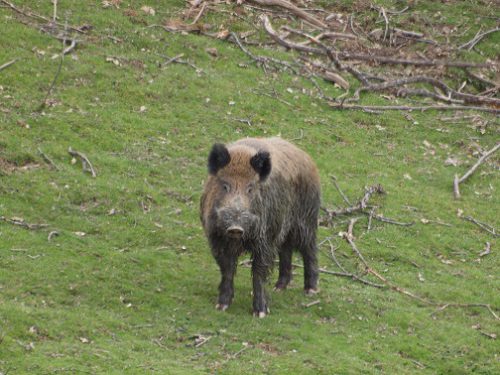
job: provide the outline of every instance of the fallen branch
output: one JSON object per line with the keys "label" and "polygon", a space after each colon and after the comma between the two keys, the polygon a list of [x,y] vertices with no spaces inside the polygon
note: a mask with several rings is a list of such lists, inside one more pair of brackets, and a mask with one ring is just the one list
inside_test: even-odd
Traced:
{"label": "fallen branch", "polygon": [[38,148],[38,151],[44,160],[46,162],[55,169],[59,171],[60,170],[58,166],[40,149],[42,148]]}
{"label": "fallen branch", "polygon": [[248,56],[254,61],[258,64],[262,65],[265,70],[269,65],[270,63],[282,66],[287,69],[291,70],[295,74],[297,74],[297,70],[288,62],[265,56],[255,55],[246,48],[241,42],[238,37],[236,33],[232,32],[231,34],[231,39],[233,39],[236,45]]}
{"label": "fallen branch", "polygon": [[398,286],[389,281],[370,266],[361,253],[354,242],[353,229],[356,220],[352,219],[349,224],[347,232],[342,233],[342,237],[348,242],[354,252],[365,267],[367,273],[372,274],[380,280],[390,289],[420,302],[425,305],[432,306],[437,306],[439,307],[437,311],[441,311],[449,307],[471,308],[476,307],[481,307],[487,309],[496,320],[500,320],[499,316],[495,312],[489,304],[475,303],[445,303],[437,302],[421,297],[406,289]]}
{"label": "fallen branch", "polygon": [[68,152],[70,155],[76,158],[77,157],[81,159],[83,171],[91,173],[91,174],[94,179],[97,175],[92,165],[92,164],[85,154],[79,152],[74,150],[70,147],[69,146]]}
{"label": "fallen branch", "polygon": [[3,216],[0,216],[0,221],[3,221],[9,223],[13,225],[20,226],[27,229],[31,230],[35,230],[47,227],[50,225],[46,224],[32,224],[25,222],[25,220],[21,218],[10,218],[10,219]]}
{"label": "fallen branch", "polygon": [[396,105],[386,105],[388,106],[380,105],[367,105],[347,104],[330,102],[329,104],[332,109],[353,110],[362,110],[368,112],[376,113],[378,111],[422,111],[422,112],[430,110],[446,111],[451,110],[472,110],[486,112],[496,114],[500,114],[500,109],[476,106],[456,105],[426,105],[418,106]]}
{"label": "fallen branch", "polygon": [[334,185],[339,193],[342,197],[345,203],[351,206],[351,204],[348,198],[347,197],[340,188],[337,182],[337,180],[336,176],[332,176],[334,175],[330,176]]}
{"label": "fallen branch", "polygon": [[500,320],[500,318],[491,307],[491,305],[489,304],[475,303],[466,304],[458,303],[446,303],[444,304],[443,304],[433,313],[430,315],[435,315],[436,313],[444,310],[449,307],[461,308],[465,308],[478,307],[486,308],[496,320]]}
{"label": "fallen branch", "polygon": [[[51,92],[55,85],[56,81],[60,74],[62,67],[64,59],[66,48],[65,49],[66,39],[67,23],[66,23],[64,31],[64,36],[62,40],[63,48],[63,49],[57,71],[53,79],[51,84],[48,89],[44,99],[36,111],[40,111],[46,106],[48,97],[50,96]],[[76,46],[76,41],[75,44]]]}
{"label": "fallen branch", "polygon": [[346,274],[350,274],[352,279],[356,281],[358,281],[364,284],[378,288],[384,288],[384,285],[374,283],[361,277],[347,271],[339,261],[336,256],[335,253],[335,249],[331,243],[332,242],[328,240],[329,245],[330,249],[330,255],[332,259],[339,268]]}
{"label": "fallen branch", "polygon": [[490,242],[486,242],[485,247],[485,248],[479,255],[479,257],[483,257],[491,253],[491,246]]}
{"label": "fallen branch", "polygon": [[[440,66],[451,67],[468,68],[473,67],[478,68],[482,67],[483,68],[492,67],[492,64],[486,63],[474,63],[463,61],[433,60],[429,59],[424,60],[406,59],[401,59],[384,56],[372,55],[368,54],[352,53],[344,51],[334,52],[331,48],[321,49],[289,41],[281,37],[274,29],[271,24],[267,15],[262,15],[261,18],[265,30],[274,41],[286,48],[308,53],[323,55],[328,55],[328,51],[335,54],[337,60],[358,60],[375,62],[382,64],[403,65],[426,66]],[[320,41],[309,35],[309,39],[317,43]]]}
{"label": "fallen branch", "polygon": [[480,33],[478,32],[474,38],[468,42],[458,47],[458,49],[463,49],[465,48],[470,51],[478,43],[482,40],[485,36],[495,32],[500,31],[500,27],[496,27],[496,28]]}
{"label": "fallen branch", "polygon": [[14,59],[0,66],[0,71],[1,71],[12,65],[16,62],[18,61],[18,59]]}
{"label": "fallen branch", "polygon": [[[381,194],[385,194],[385,192],[380,184],[379,185],[375,185],[365,189],[365,195],[360,199],[356,205],[343,208],[336,210],[324,209],[331,219],[336,216],[351,214],[355,212],[360,212],[364,211],[367,207],[368,202],[370,198],[374,193]],[[333,180],[335,185],[335,180]],[[343,199],[346,200],[346,198]]]}
{"label": "fallen branch", "polygon": [[266,6],[277,6],[285,9],[291,12],[300,18],[315,26],[319,27],[323,29],[327,29],[329,27],[325,23],[310,15],[295,5],[287,1],[283,0],[251,0],[249,1],[259,5]]}
{"label": "fallen branch", "polygon": [[486,223],[484,223],[470,216],[463,216],[463,219],[471,222],[475,224],[485,231],[491,234],[495,237],[498,237],[500,234],[498,233],[497,232],[495,228],[490,225]]}
{"label": "fallen branch", "polygon": [[359,97],[359,93],[363,91],[380,91],[405,85],[415,83],[427,83],[443,91],[446,97],[425,91],[413,91],[407,90],[407,92],[427,96],[431,96],[436,99],[441,100],[448,101],[454,98],[463,101],[464,103],[479,104],[484,104],[500,107],[500,99],[483,96],[461,93],[451,88],[443,82],[435,78],[424,76],[415,76],[395,80],[377,84],[372,84],[361,87],[355,92],[355,97]]}
{"label": "fallen branch", "polygon": [[35,13],[30,10],[24,11],[17,7],[9,1],[4,0],[0,0],[0,2],[4,4],[11,9],[16,12],[22,15],[27,17],[45,21],[49,24],[53,24],[59,26],[64,27],[82,34],[85,34],[88,29],[90,28],[89,25],[84,25],[80,27],[70,26],[62,24],[44,16]]}
{"label": "fallen branch", "polygon": [[458,175],[455,175],[453,186],[454,186],[454,193],[455,199],[459,199],[460,197],[459,184],[462,183],[471,176],[478,167],[489,157],[497,151],[500,147],[500,143],[497,143],[493,148],[482,155],[479,159],[463,176],[459,178]]}

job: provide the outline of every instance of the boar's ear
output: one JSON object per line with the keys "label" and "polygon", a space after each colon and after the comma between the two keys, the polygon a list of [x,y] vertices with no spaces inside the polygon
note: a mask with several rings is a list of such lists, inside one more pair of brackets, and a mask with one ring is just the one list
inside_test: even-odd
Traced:
{"label": "boar's ear", "polygon": [[259,175],[261,181],[265,180],[271,171],[271,161],[269,152],[265,151],[260,151],[250,159],[250,163],[251,165]]}
{"label": "boar's ear", "polygon": [[222,168],[229,164],[230,160],[230,155],[225,145],[216,142],[213,146],[208,159],[208,170],[210,174],[214,175]]}

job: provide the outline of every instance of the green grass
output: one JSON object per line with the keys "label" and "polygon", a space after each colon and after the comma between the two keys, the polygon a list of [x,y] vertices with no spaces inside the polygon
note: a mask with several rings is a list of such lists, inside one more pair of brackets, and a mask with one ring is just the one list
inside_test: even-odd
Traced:
{"label": "green grass", "polygon": [[[95,27],[71,56],[66,56],[52,95],[56,105],[37,111],[58,68],[60,43],[8,9],[0,7],[0,64],[18,57],[17,63],[0,72],[0,216],[24,218],[28,223],[47,223],[50,227],[34,231],[0,221],[0,372],[5,374],[94,373],[304,373],[308,374],[411,373],[498,373],[498,343],[480,332],[499,334],[498,323],[484,308],[449,308],[441,312],[394,292],[367,287],[350,280],[321,275],[320,304],[304,308],[311,300],[302,295],[300,268],[290,289],[283,293],[270,293],[272,313],[265,319],[252,319],[250,270],[242,266],[238,270],[235,301],[225,314],[214,310],[219,275],[198,220],[198,203],[206,170],[206,157],[213,141],[227,142],[246,136],[277,136],[291,139],[315,158],[321,173],[324,206],[335,207],[343,204],[328,176],[336,175],[343,190],[353,200],[362,195],[364,186],[381,182],[388,195],[372,198],[385,216],[417,223],[407,228],[374,222],[374,229],[366,234],[366,218],[355,227],[357,243],[370,264],[392,282],[427,298],[442,302],[485,303],[500,307],[498,241],[457,216],[457,209],[498,228],[499,180],[493,162],[484,164],[461,188],[463,199],[453,200],[451,183],[455,173],[463,174],[475,161],[473,143],[489,150],[499,138],[498,120],[494,116],[480,114],[488,123],[483,134],[470,120],[454,124],[439,119],[450,114],[430,112],[411,114],[411,120],[401,113],[372,114],[334,111],[300,91],[309,85],[288,76],[267,76],[234,45],[195,35],[166,34],[162,29],[144,27],[176,14],[184,1],[149,1],[157,16],[141,15],[141,4],[123,2],[120,9],[102,9],[99,2],[59,3],[61,16],[70,8],[69,23]],[[426,1],[417,10],[424,13],[439,10],[449,22],[484,10],[479,6],[447,6]],[[319,240],[332,235],[342,261],[351,271],[358,267],[348,247],[336,234],[347,226],[338,222],[334,228],[320,228]],[[98,171],[95,180],[82,171],[80,161],[72,165],[68,146],[87,155]],[[203,71],[199,73],[187,65],[171,64],[160,70],[158,62],[181,53]],[[24,5],[41,14],[51,15],[50,2],[24,1]],[[491,36],[478,47],[489,56],[499,36]],[[52,158],[59,171],[45,164],[37,148]],[[477,261],[486,241],[491,242],[492,253]],[[457,168],[443,164],[450,155],[463,161]],[[320,266],[335,269],[323,248]],[[275,91],[288,105],[258,93]],[[195,348],[195,336],[211,337],[205,344]],[[214,58],[204,51],[208,47],[217,48],[220,57]],[[420,219],[441,221],[451,225],[423,224]],[[120,67],[106,61],[109,56],[120,60]],[[126,16],[128,8],[137,10],[138,17]],[[252,126],[239,122],[235,118],[250,118]],[[376,96],[365,98],[366,102],[381,103]],[[123,39],[123,43],[114,43],[107,35]],[[57,231],[59,236],[46,240],[50,231]],[[476,31],[462,37],[467,41]]]}

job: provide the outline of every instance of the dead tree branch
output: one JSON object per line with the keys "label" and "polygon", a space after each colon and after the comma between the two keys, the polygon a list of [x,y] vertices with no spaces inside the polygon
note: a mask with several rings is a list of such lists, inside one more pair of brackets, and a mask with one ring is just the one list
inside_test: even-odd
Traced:
{"label": "dead tree branch", "polygon": [[[337,216],[351,214],[355,212],[360,212],[364,211],[367,207],[368,202],[370,198],[374,193],[381,194],[385,194],[385,192],[381,185],[375,185],[365,189],[365,195],[360,199],[356,205],[343,208],[336,210],[324,209],[328,215],[330,219]],[[345,196],[344,200],[348,201],[346,197]],[[333,180],[335,185],[336,185],[335,180]]]}
{"label": "dead tree branch", "polygon": [[97,175],[94,168],[92,164],[85,154],[79,152],[74,150],[70,147],[69,146],[68,152],[70,155],[76,158],[77,157],[81,159],[83,171],[91,173],[91,174],[94,179]]}
{"label": "dead tree branch", "polygon": [[354,241],[353,228],[356,221],[354,219],[349,222],[348,231],[343,233],[342,236],[349,244],[354,252],[365,267],[366,272],[373,275],[381,281],[390,289],[416,300],[425,305],[430,306],[437,306],[439,312],[449,307],[468,308],[481,307],[487,309],[496,320],[500,320],[500,318],[489,304],[477,303],[446,303],[438,302],[428,299],[422,297],[389,281],[373,268],[370,266],[357,247]]}
{"label": "dead tree branch", "polygon": [[277,6],[285,9],[291,12],[295,15],[313,25],[319,27],[323,29],[327,29],[329,27],[325,23],[312,16],[306,12],[295,5],[287,1],[283,0],[249,0],[252,2],[259,5],[264,6]]}
{"label": "dead tree branch", "polygon": [[497,143],[493,148],[482,155],[479,159],[463,176],[459,178],[458,175],[455,175],[453,186],[454,186],[454,193],[455,199],[459,199],[460,197],[459,184],[462,183],[471,176],[478,167],[488,158],[497,151],[500,147],[500,143]]}
{"label": "dead tree branch", "polygon": [[1,71],[7,68],[12,65],[18,61],[18,59],[14,59],[0,66],[0,71]]}
{"label": "dead tree branch", "polygon": [[353,110],[360,110],[368,112],[387,111],[391,111],[395,110],[400,111],[421,111],[436,110],[440,111],[457,110],[472,110],[486,112],[496,114],[500,114],[500,109],[490,108],[477,106],[455,105],[424,105],[418,106],[396,105],[386,105],[388,106],[380,105],[381,106],[373,105],[365,105],[347,104],[331,102],[329,104],[332,109]]}
{"label": "dead tree branch", "polygon": [[48,227],[50,225],[46,224],[33,224],[27,223],[24,219],[20,218],[10,218],[10,219],[3,216],[0,216],[0,221],[3,221],[9,223],[13,225],[20,226],[27,229],[31,230],[35,230]]}
{"label": "dead tree branch", "polygon": [[480,33],[478,32],[475,37],[468,42],[458,47],[458,49],[463,49],[472,50],[476,44],[480,42],[484,37],[490,34],[495,32],[500,31],[500,27],[496,27],[496,28]]}
{"label": "dead tree branch", "polygon": [[479,227],[485,231],[491,234],[495,237],[497,237],[500,235],[493,226],[490,225],[486,223],[480,221],[470,216],[463,216],[462,218],[477,225]]}

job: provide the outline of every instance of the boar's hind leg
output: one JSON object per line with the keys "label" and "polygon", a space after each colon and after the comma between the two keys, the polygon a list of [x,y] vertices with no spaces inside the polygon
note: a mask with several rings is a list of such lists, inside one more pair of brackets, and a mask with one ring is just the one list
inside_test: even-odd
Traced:
{"label": "boar's hind leg", "polygon": [[289,244],[285,244],[280,248],[279,255],[279,274],[278,279],[275,285],[275,290],[284,290],[287,286],[291,280],[292,276],[292,248]]}
{"label": "boar's hind leg", "polygon": [[222,278],[219,287],[219,293],[218,302],[216,308],[223,311],[227,309],[231,303],[234,296],[234,287],[233,283],[236,270],[237,256],[230,254],[222,254],[215,258],[220,268]]}
{"label": "boar's hind leg", "polygon": [[318,273],[317,251],[317,247],[315,242],[315,238],[312,238],[304,244],[299,248],[301,254],[303,258],[304,270],[304,287],[305,293],[309,295],[317,293]]}

